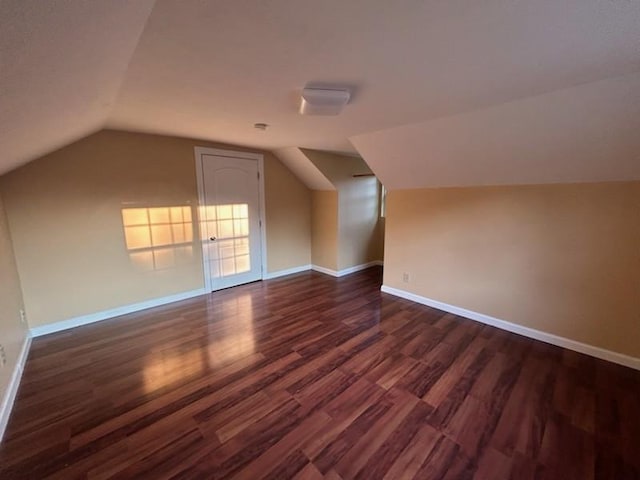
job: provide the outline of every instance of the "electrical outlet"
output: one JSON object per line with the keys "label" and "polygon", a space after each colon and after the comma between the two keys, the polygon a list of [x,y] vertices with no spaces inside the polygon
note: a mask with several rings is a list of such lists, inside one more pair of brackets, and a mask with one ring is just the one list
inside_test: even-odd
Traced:
{"label": "electrical outlet", "polygon": [[405,283],[409,283],[410,279],[409,273],[405,272],[402,275],[402,281]]}
{"label": "electrical outlet", "polygon": [[0,366],[5,366],[7,362],[6,358],[6,354],[3,346],[1,344],[0,346]]}
{"label": "electrical outlet", "polygon": [[24,309],[20,309],[19,314],[20,312],[20,321],[24,324],[26,324],[26,313]]}

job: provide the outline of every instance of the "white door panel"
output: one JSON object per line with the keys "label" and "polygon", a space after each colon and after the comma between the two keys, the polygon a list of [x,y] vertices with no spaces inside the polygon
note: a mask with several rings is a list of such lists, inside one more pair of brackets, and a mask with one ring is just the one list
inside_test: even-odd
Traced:
{"label": "white door panel", "polygon": [[200,213],[200,226],[203,245],[203,257],[205,264],[205,276],[212,291],[262,279],[262,253],[261,236],[259,168],[258,159],[237,158],[201,153],[200,157],[202,177],[202,185]]}

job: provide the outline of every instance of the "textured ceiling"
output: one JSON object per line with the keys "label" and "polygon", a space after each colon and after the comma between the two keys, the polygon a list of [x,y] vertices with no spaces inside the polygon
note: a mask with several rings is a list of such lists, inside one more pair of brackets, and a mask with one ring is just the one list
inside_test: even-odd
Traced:
{"label": "textured ceiling", "polygon": [[331,182],[317,167],[300,148],[294,147],[288,147],[275,150],[274,153],[301,181],[311,189],[316,190],[335,190],[336,188]]}
{"label": "textured ceiling", "polygon": [[352,141],[386,187],[390,189],[482,185],[562,183],[609,181],[640,179],[640,72],[507,103],[472,112],[421,123],[355,136]]}
{"label": "textured ceiling", "polygon": [[104,126],[125,75],[127,67],[154,2],[150,0],[86,0],[0,0],[0,174],[82,137]]}
{"label": "textured ceiling", "polygon": [[[2,90],[0,121],[3,154],[0,172],[101,127],[187,136],[272,150],[296,147],[347,152],[355,152],[351,139],[377,173],[384,159],[370,148],[376,142],[388,149],[402,141],[400,126],[428,124],[469,112],[490,112],[490,107],[559,90],[614,77],[637,78],[627,75],[640,70],[640,2],[592,0],[493,0],[479,1],[399,0],[248,1],[158,0],[154,5],[146,0],[72,1],[0,0],[2,18],[0,86]],[[353,100],[339,117],[309,117],[297,115],[298,92],[308,82],[353,87]],[[419,142],[401,158],[395,157],[393,185],[428,184],[430,158],[423,156],[425,145]],[[578,144],[580,138],[543,137],[557,144],[557,152]],[[529,115],[559,115],[557,109],[532,107]],[[567,121],[581,122],[580,109],[569,101],[567,107],[576,111]],[[473,158],[458,158],[460,172],[473,165]],[[576,135],[586,130],[570,124],[567,135]],[[256,121],[270,124],[268,131],[254,130]],[[575,93],[575,98],[592,103],[593,95]],[[368,135],[385,130],[385,139]],[[495,182],[480,175],[477,183]],[[630,111],[618,115],[623,123]]]}

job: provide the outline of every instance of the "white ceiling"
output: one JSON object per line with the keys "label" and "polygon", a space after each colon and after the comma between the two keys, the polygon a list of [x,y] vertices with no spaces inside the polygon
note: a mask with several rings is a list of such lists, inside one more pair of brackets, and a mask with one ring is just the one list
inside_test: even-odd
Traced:
{"label": "white ceiling", "polygon": [[610,181],[640,179],[640,72],[553,92],[471,112],[352,137],[352,141],[387,189],[482,185],[564,183]]}
{"label": "white ceiling", "polygon": [[274,153],[301,181],[311,189],[316,190],[337,190],[333,184],[317,167],[300,148],[294,147],[288,147],[275,150]]}
{"label": "white ceiling", "polygon": [[[299,147],[354,153],[350,137],[377,174],[384,160],[367,146],[367,134],[387,129],[387,145],[399,143],[390,129],[469,112],[570,87],[640,71],[640,2],[599,0],[449,0],[322,0],[234,0],[158,0],[148,18],[151,1],[110,0],[41,2],[36,0],[2,0],[0,46],[2,52],[0,134],[3,147],[0,172],[100,127],[187,136],[272,150]],[[308,82],[345,85],[354,88],[353,100],[338,117],[309,117],[297,115],[298,92]],[[415,184],[413,177],[428,178],[429,169],[420,169],[391,181],[399,187]],[[395,170],[407,172],[414,166],[404,158],[396,159]],[[581,140],[574,138],[558,142],[558,151]],[[266,133],[252,128],[257,121],[271,124]],[[458,158],[461,172],[473,158]],[[406,154],[415,158],[423,153],[415,149]],[[538,113],[557,115],[552,108]],[[570,136],[584,131],[571,127]],[[594,100],[591,95],[575,98]],[[478,182],[492,181],[478,176]]]}
{"label": "white ceiling", "polygon": [[0,174],[100,129],[104,126],[125,74],[129,62],[153,5],[153,0],[111,0],[107,1],[87,0],[0,0]]}

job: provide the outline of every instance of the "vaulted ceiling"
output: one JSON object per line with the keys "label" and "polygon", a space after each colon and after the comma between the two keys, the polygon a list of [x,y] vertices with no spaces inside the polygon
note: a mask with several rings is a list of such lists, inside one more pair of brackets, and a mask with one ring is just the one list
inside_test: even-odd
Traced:
{"label": "vaulted ceiling", "polygon": [[112,0],[106,1],[88,0],[0,0],[0,174],[17,166],[81,138],[104,127],[116,100],[130,61],[154,3],[152,0]]}
{"label": "vaulted ceiling", "polygon": [[[0,0],[0,174],[103,127],[200,138],[272,150],[285,155],[287,163],[302,158],[293,147],[361,154],[384,183],[393,188],[452,185],[640,179],[640,144],[634,134],[640,124],[640,3],[632,1],[570,0],[451,0],[349,0],[298,1],[218,0]],[[297,112],[299,92],[307,83],[350,86],[354,96],[340,117],[299,116]],[[270,124],[266,132],[252,128],[255,122]]]}

